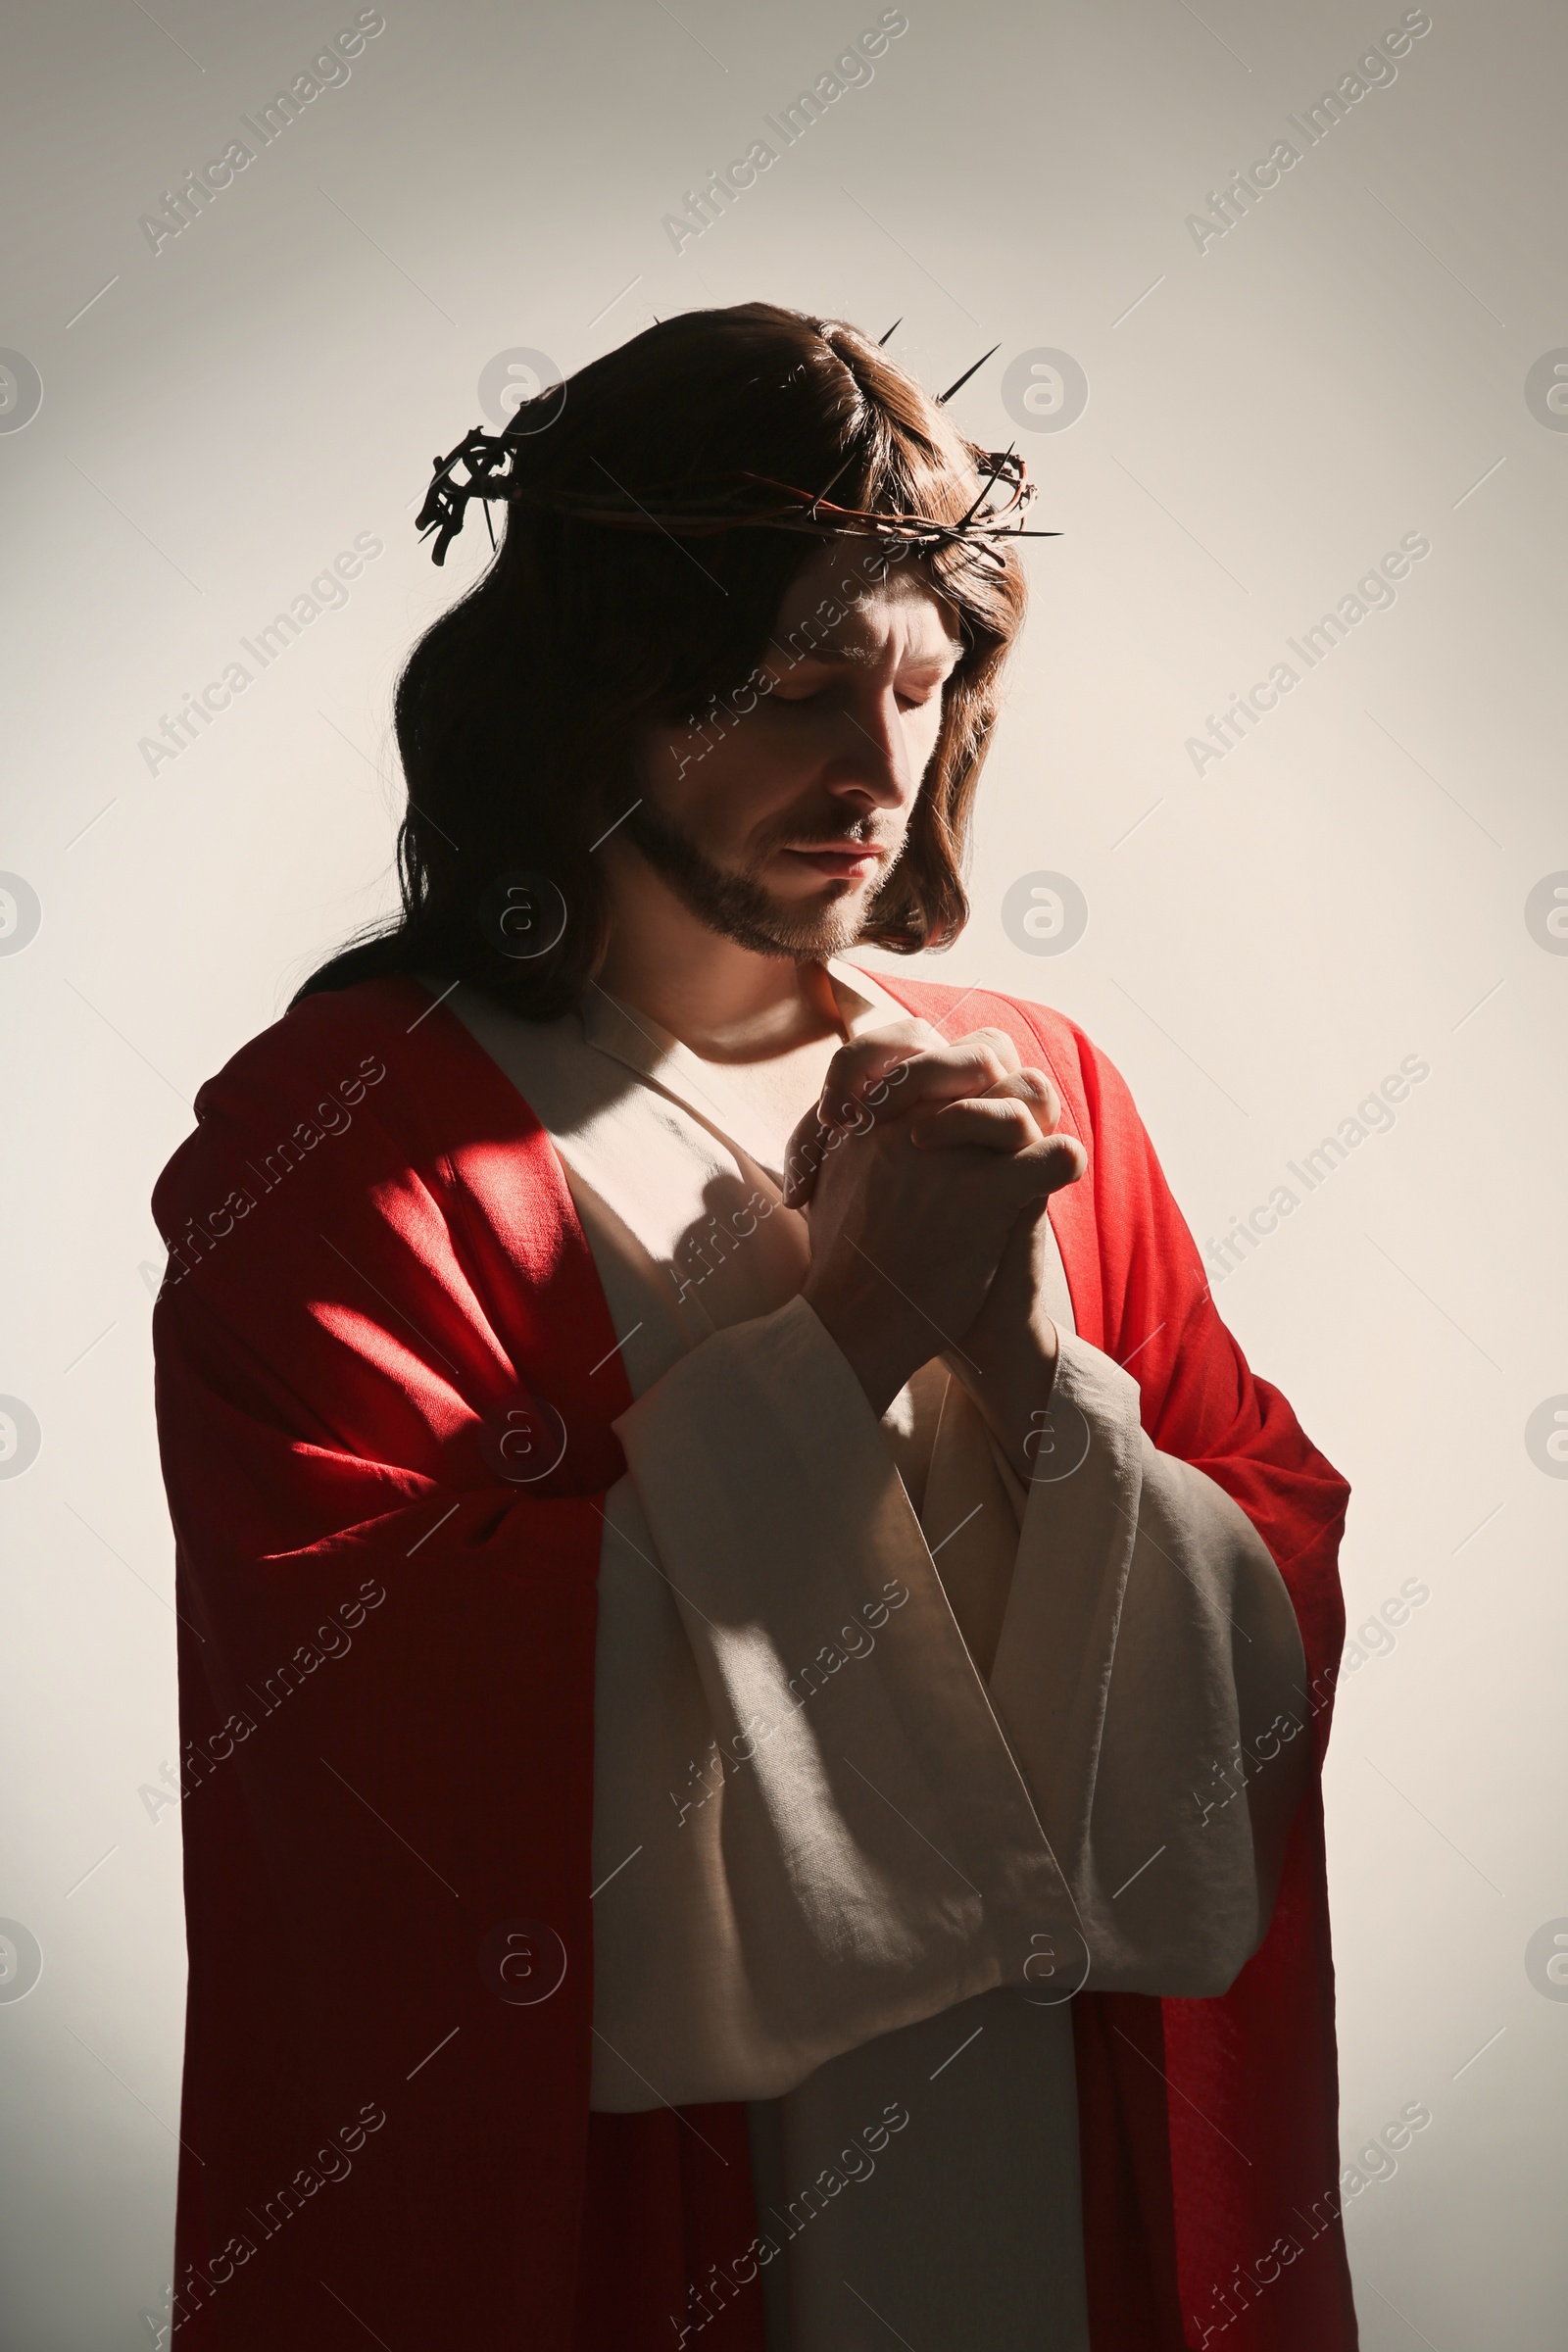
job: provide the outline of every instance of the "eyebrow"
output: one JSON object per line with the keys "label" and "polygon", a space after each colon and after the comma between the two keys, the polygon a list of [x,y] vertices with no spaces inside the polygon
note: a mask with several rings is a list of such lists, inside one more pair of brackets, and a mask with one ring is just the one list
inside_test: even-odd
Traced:
{"label": "eyebrow", "polygon": [[[797,654],[776,639],[769,639],[774,651],[787,660],[791,667],[812,662],[845,667],[860,664],[868,649],[841,648],[827,645],[812,648]],[[948,639],[940,650],[916,658],[917,665],[946,666],[950,672],[956,666],[962,655],[962,646],[957,640]]]}

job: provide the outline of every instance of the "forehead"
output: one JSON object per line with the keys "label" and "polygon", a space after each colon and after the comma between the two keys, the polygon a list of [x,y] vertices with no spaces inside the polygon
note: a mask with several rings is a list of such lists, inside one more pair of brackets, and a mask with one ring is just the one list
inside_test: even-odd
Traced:
{"label": "forehead", "polygon": [[[843,654],[869,653],[891,642],[907,649],[942,654],[961,639],[956,612],[936,592],[916,561],[910,556],[881,571],[876,567],[876,543],[865,539],[844,539],[825,543],[814,551],[784,592],[775,621],[775,634],[784,640],[809,620],[824,652]],[[824,631],[818,609],[827,599],[844,616]]]}

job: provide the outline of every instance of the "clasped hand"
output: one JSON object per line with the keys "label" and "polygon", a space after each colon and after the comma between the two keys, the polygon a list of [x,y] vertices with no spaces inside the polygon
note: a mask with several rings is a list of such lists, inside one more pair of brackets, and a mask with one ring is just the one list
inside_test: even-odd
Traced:
{"label": "clasped hand", "polygon": [[1038,1305],[1036,1233],[1051,1194],[1083,1175],[1088,1157],[1077,1139],[1058,1133],[1061,1102],[1044,1071],[1024,1065],[1006,1032],[986,1028],[948,1045],[922,1023],[908,1021],[845,1045],[832,1060],[818,1104],[796,1125],[787,1153],[785,1200],[807,1212],[812,1255],[803,1294],[845,1355],[879,1416],[919,1366],[940,1353],[968,1389],[1023,1477],[1030,1473],[1026,1443],[1034,1416],[1049,1395],[1055,1354],[1055,1329]]}

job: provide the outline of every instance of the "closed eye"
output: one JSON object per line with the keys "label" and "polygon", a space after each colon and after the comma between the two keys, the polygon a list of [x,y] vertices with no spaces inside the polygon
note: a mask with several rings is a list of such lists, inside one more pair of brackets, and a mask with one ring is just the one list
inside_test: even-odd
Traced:
{"label": "closed eye", "polygon": [[[902,710],[921,709],[940,699],[952,672],[946,668],[940,672],[912,678],[895,688],[895,700]],[[795,683],[791,685],[776,683],[771,690],[770,700],[793,705],[815,703],[838,689],[837,677],[813,684]]]}
{"label": "closed eye", "polygon": [[946,671],[922,680],[917,679],[897,690],[896,699],[904,709],[918,709],[940,700],[951,672]]}

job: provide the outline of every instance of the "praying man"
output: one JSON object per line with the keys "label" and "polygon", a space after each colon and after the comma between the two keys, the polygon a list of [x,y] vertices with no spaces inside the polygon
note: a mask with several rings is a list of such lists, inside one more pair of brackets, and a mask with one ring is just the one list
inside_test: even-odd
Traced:
{"label": "praying man", "polygon": [[439,463],[420,520],[443,558],[471,497],[503,511],[497,551],[414,649],[398,684],[401,913],[333,957],[209,1083],[153,1202],[170,1257],[155,1315],[159,1428],[176,1547],[189,1985],[172,2338],[188,2352],[514,2346],[521,2352],[1352,2352],[1356,2333],[1339,2215],[1333,2003],[1319,1778],[1344,1622],[1335,1562],[1348,1491],[1220,1322],[1195,1246],[1118,1071],[1061,1011],[900,968],[961,932],[965,843],[1024,602],[1025,467],[971,443],[883,347],[847,324],[758,302],[660,321]]}

